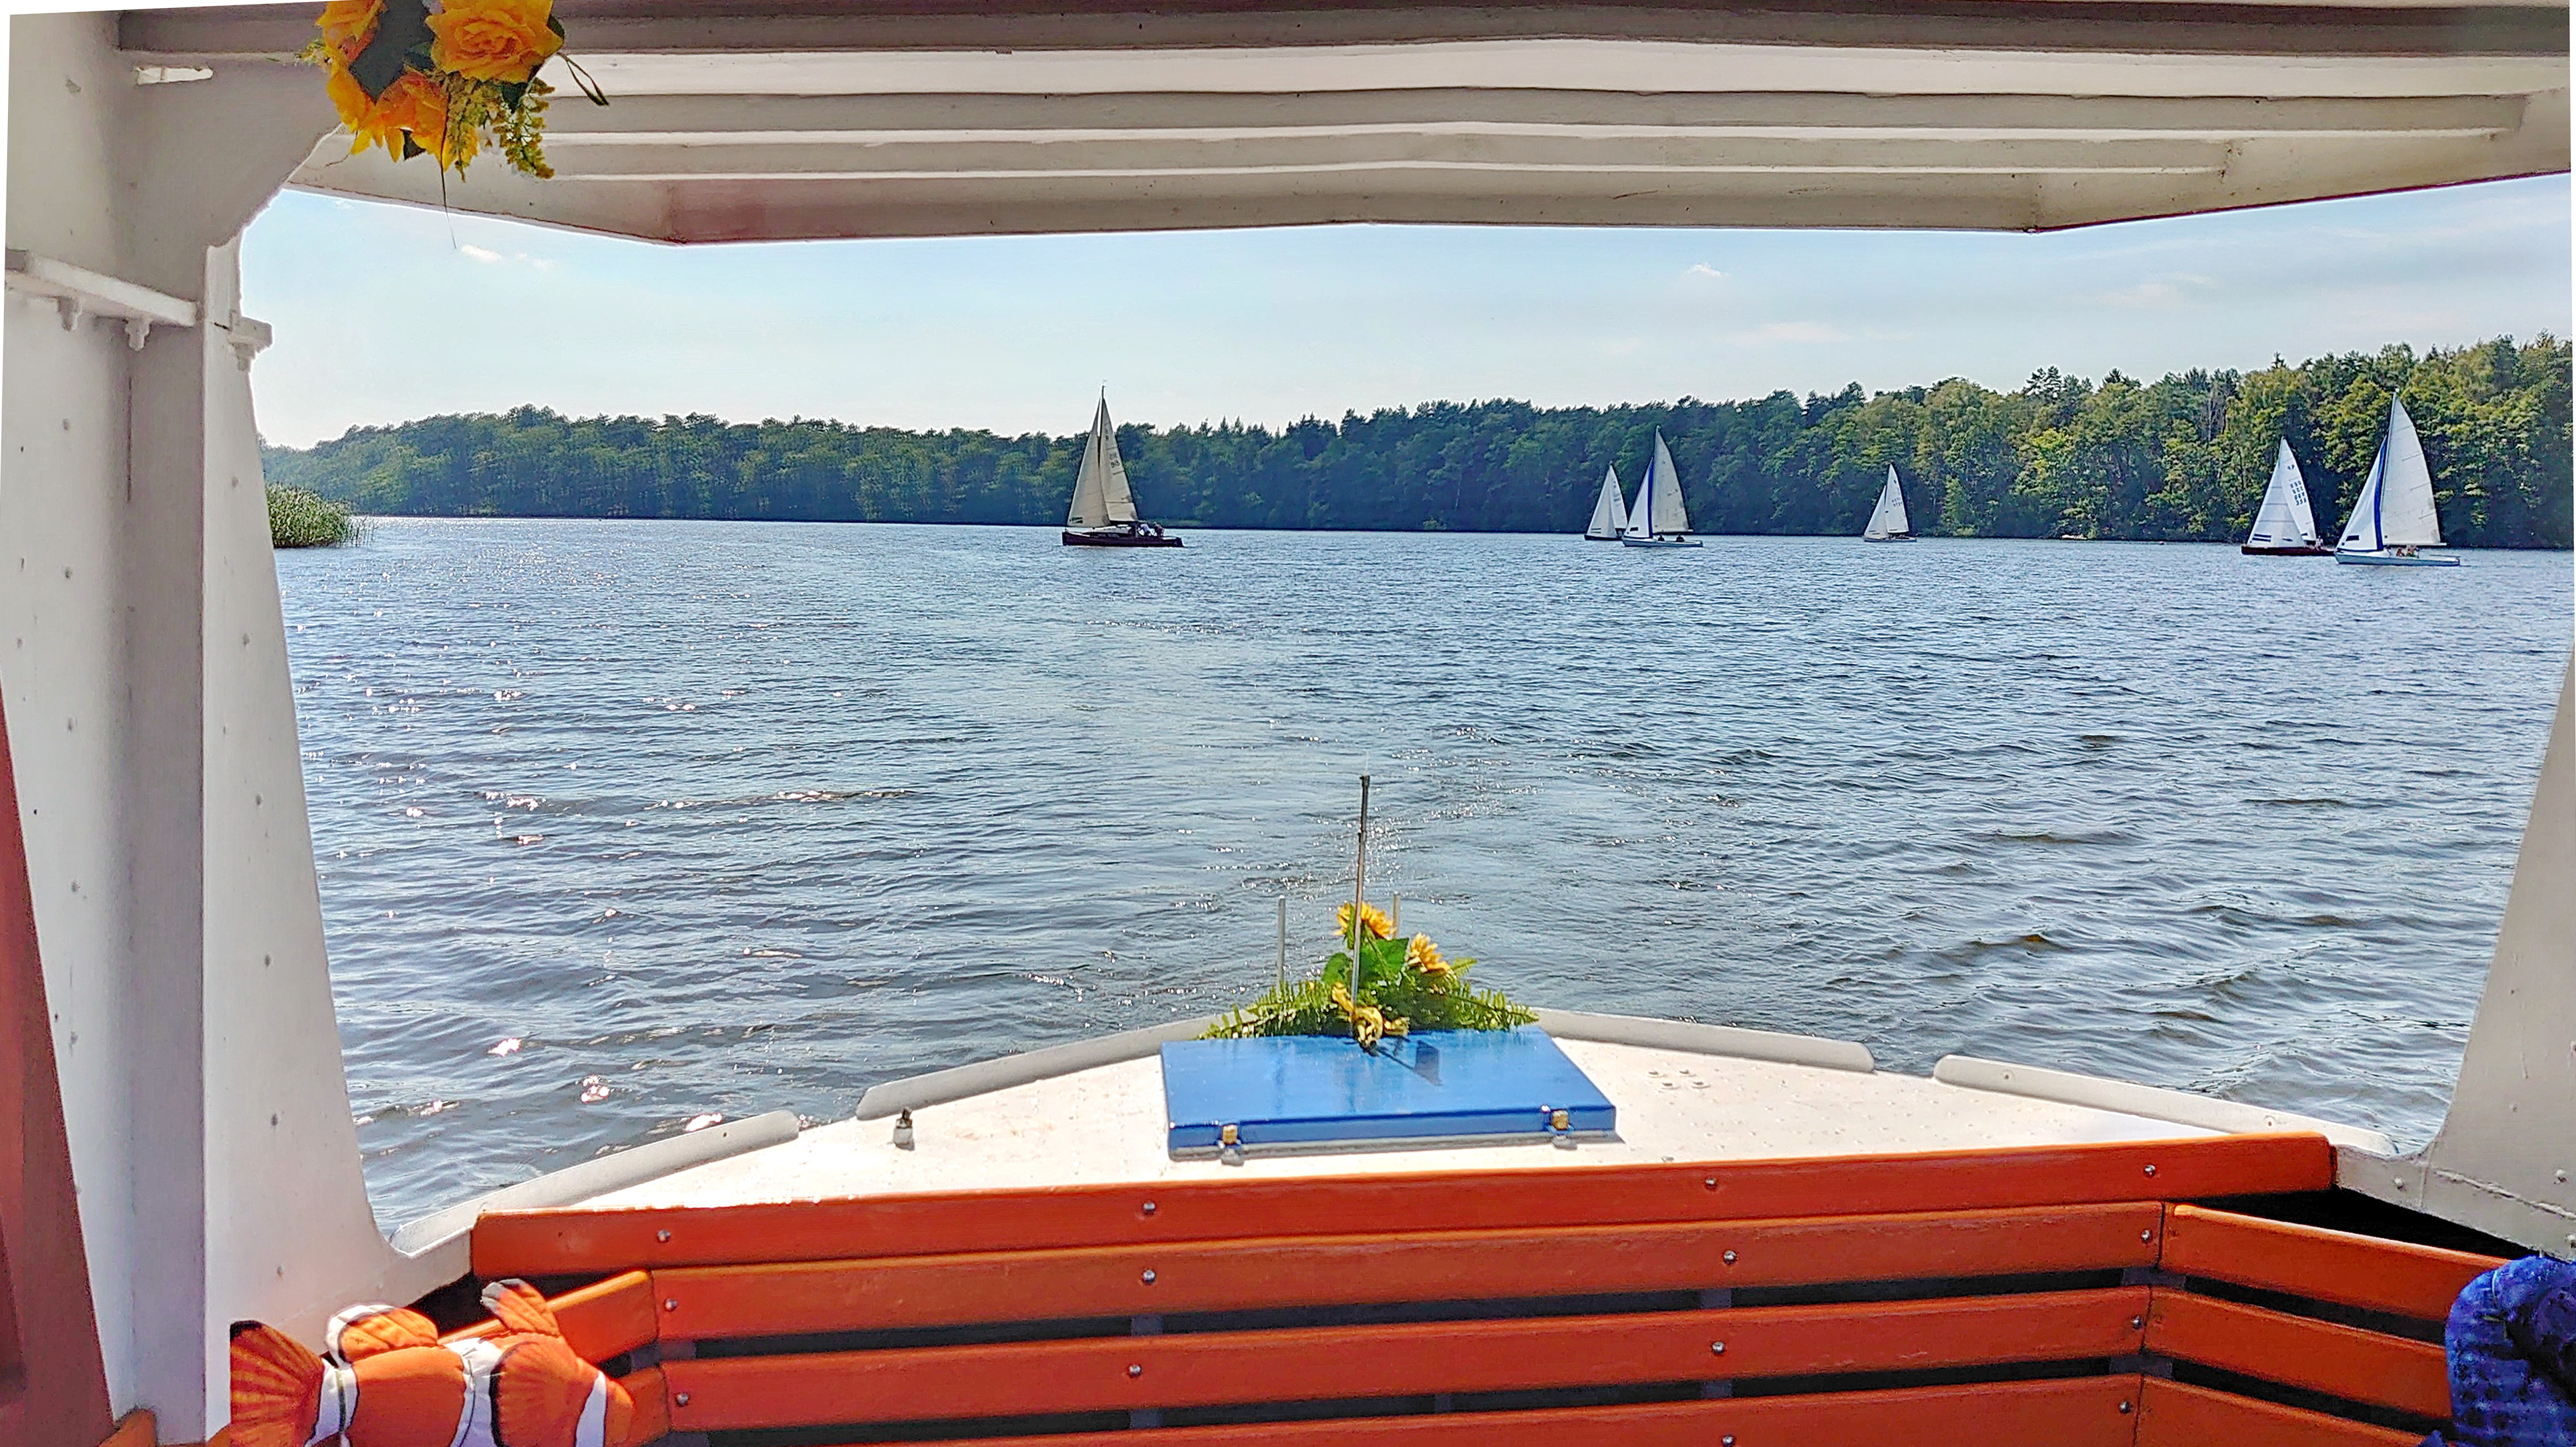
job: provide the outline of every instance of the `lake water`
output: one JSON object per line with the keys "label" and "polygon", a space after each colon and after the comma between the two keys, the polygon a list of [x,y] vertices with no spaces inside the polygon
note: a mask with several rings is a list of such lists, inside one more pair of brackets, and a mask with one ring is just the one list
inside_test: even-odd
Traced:
{"label": "lake water", "polygon": [[1066,550],[1048,530],[851,525],[384,520],[358,549],[279,554],[339,1019],[371,1190],[384,1223],[721,1114],[845,1115],[870,1083],[1230,1005],[1268,982],[1284,893],[1301,964],[1319,956],[1350,867],[1357,775],[1373,773],[1372,894],[1527,1001],[1853,1038],[1900,1071],[1961,1051],[2211,1092],[2379,1127],[2412,1144],[2438,1124],[2491,948],[2571,634],[2569,555],[2477,553],[2458,571],[2363,569],[2208,546],[1715,538],[1701,551],[1650,553],[1551,537],[1193,533],[1182,551]]}

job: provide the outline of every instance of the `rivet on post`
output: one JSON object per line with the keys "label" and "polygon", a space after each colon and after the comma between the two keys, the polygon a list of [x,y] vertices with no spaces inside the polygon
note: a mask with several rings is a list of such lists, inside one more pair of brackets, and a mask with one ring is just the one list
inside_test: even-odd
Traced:
{"label": "rivet on post", "polygon": [[1141,1278],[1142,1284],[1151,1285],[1157,1281],[1157,1273],[1149,1268],[1142,1271]]}
{"label": "rivet on post", "polygon": [[1141,1364],[1130,1364],[1127,1369],[1127,1375],[1131,1378],[1140,1378],[1144,1370]]}
{"label": "rivet on post", "polygon": [[1737,1261],[1737,1253],[1732,1249],[1722,1252],[1722,1259],[1725,1264],[1732,1265]]}
{"label": "rivet on post", "polygon": [[667,1243],[672,1239],[672,1233],[666,1228],[657,1230],[656,1235],[657,1242]]}

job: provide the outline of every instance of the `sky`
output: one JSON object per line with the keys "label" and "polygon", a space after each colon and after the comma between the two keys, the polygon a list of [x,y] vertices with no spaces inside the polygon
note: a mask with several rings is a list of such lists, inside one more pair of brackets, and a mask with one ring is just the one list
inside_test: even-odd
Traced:
{"label": "sky", "polygon": [[1558,406],[1898,388],[1960,376],[2008,390],[2045,365],[2094,379],[2113,368],[2144,379],[2194,367],[2251,369],[2326,353],[2571,332],[2570,189],[2564,176],[2030,235],[1928,232],[1346,226],[1272,230],[670,247],[377,203],[284,192],[251,226],[244,245],[245,309],[276,328],[252,375],[263,436],[291,447],[430,414],[542,405],[573,415],[706,413],[733,420],[802,417],[901,427],[1078,433],[1104,385],[1118,420],[1163,426],[1229,419],[1272,425],[1381,407],[1505,397]]}

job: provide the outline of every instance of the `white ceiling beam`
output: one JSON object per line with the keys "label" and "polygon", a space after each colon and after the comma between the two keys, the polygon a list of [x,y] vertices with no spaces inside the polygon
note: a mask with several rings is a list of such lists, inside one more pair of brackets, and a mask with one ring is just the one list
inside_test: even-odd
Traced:
{"label": "white ceiling beam", "polygon": [[[677,241],[1412,221],[1557,224],[2041,228],[2566,170],[2567,7],[2227,3],[2111,4],[2082,0],[1755,0],[1749,4],[1362,4],[1355,0],[1199,0],[1113,14],[1011,0],[879,0],[863,9],[817,0],[558,0],[574,49],[613,101],[603,110],[563,96],[549,118],[557,180],[531,183],[488,159],[464,179],[324,146],[295,178],[309,188]],[[298,8],[128,13],[128,46],[241,58],[301,40],[310,16]]]}
{"label": "white ceiling beam", "polygon": [[1630,174],[1791,171],[1821,174],[1879,171],[1955,174],[2165,170],[2217,171],[2226,162],[2226,146],[2213,142],[2164,140],[1948,142],[1928,139],[1838,139],[1821,142],[1759,138],[1587,138],[1391,133],[1237,139],[951,142],[899,139],[871,143],[719,144],[559,148],[549,156],[559,177],[652,179],[937,177],[999,179],[1055,174],[1109,177],[1190,174],[1322,173],[1398,168],[1505,170],[1586,170]]}
{"label": "white ceiling beam", "polygon": [[2519,127],[2525,102],[2517,95],[2351,98],[1953,96],[1774,93],[1667,94],[1443,89],[1273,95],[1145,92],[1096,95],[635,96],[601,107],[566,99],[549,112],[549,138],[556,144],[668,143],[703,139],[858,142],[901,138],[996,139],[1023,134],[1075,139],[1141,138],[1171,132],[1248,137],[1278,133],[1361,134],[1384,128],[1466,133],[1782,136],[1935,135],[1965,139],[2142,137],[2221,140],[2257,135],[2493,134]]}
{"label": "white ceiling beam", "polygon": [[[2051,172],[1807,167],[1665,171],[1403,164],[1305,171],[1207,170],[1153,174],[1034,172],[1008,177],[925,174],[744,178],[693,173],[682,179],[568,177],[539,183],[486,164],[448,182],[442,203],[458,210],[682,242],[852,236],[957,235],[1059,230],[1118,231],[1362,221],[1628,225],[1917,227],[2028,230],[2564,169],[2566,103],[2564,93],[2542,98],[2530,129],[2512,138],[2257,139],[2227,148],[2222,164]],[[372,155],[307,166],[296,183],[314,190],[442,205],[437,172]]]}
{"label": "white ceiling beam", "polygon": [[[2522,94],[2568,84],[2567,56],[2370,55],[2357,57],[2200,55],[2154,52],[2062,54],[1997,50],[1701,45],[1559,40],[1360,47],[1101,52],[643,54],[584,51],[579,60],[612,99],[675,95],[812,96],[1235,94],[1282,96],[1418,90],[1547,91],[1651,94],[1816,92],[1840,95],[2244,98],[2347,97],[2366,99]],[[571,84],[551,66],[544,74],[569,96]]]}

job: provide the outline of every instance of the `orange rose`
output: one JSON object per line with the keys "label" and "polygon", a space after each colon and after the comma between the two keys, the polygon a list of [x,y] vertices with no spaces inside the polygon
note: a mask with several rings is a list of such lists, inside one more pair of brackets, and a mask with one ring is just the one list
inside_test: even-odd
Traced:
{"label": "orange rose", "polygon": [[384,0],[328,0],[316,22],[325,44],[345,61],[354,59],[373,38],[384,6]]}
{"label": "orange rose", "polygon": [[402,139],[406,132],[417,145],[446,161],[447,104],[444,89],[437,81],[407,69],[377,99],[364,117],[350,124],[354,135],[353,153],[380,144],[397,160],[403,156]]}
{"label": "orange rose", "polygon": [[518,83],[528,81],[537,67],[560,47],[561,42],[549,26],[551,0],[445,0],[439,12],[428,17],[427,24],[433,34],[432,61],[439,69],[474,79]]}

